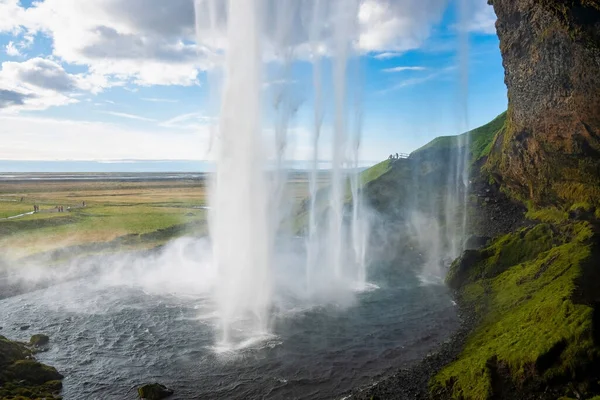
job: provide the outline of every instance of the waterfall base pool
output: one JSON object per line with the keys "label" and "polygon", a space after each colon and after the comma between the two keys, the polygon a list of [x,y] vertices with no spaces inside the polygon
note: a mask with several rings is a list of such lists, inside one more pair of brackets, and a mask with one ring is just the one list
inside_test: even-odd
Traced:
{"label": "waterfall base pool", "polygon": [[[334,303],[275,308],[271,334],[238,344],[237,348],[221,349],[215,342],[217,319],[209,296],[176,290],[168,284],[167,274],[163,279],[164,291],[149,290],[143,278],[114,279],[114,272],[106,272],[112,260],[104,260],[102,264],[66,279],[62,278],[45,287],[0,300],[3,334],[12,339],[28,340],[33,333],[45,333],[51,337],[50,351],[37,355],[40,361],[54,366],[65,375],[63,395],[65,399],[135,399],[137,386],[156,381],[174,389],[176,399],[208,398],[213,399],[325,399],[340,398],[354,388],[367,385],[395,369],[409,364],[423,357],[456,330],[459,324],[451,298],[446,288],[440,285],[423,285],[414,272],[404,265],[380,265],[371,269],[369,279],[378,289],[358,293],[352,304],[341,306]],[[21,325],[31,325],[28,331],[19,330]]]}

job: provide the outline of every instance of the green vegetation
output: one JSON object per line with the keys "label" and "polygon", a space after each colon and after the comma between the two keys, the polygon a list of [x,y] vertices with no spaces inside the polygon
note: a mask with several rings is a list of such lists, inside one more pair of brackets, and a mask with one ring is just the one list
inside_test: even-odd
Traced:
{"label": "green vegetation", "polygon": [[475,162],[489,155],[491,151],[494,137],[500,134],[505,127],[507,114],[505,111],[489,123],[481,127],[476,129],[471,132],[471,141],[470,146],[472,157],[472,161]]}
{"label": "green vegetation", "polygon": [[544,209],[532,210],[528,211],[526,215],[527,218],[533,220],[550,223],[560,223],[566,221],[568,218],[568,213],[560,210],[554,207],[542,208]]}
{"label": "green vegetation", "polygon": [[373,166],[362,172],[360,176],[360,180],[363,185],[367,184],[379,178],[391,169],[394,160],[390,160],[388,159],[377,164]]}
{"label": "green vegetation", "polygon": [[[584,383],[598,361],[600,355],[594,341],[594,311],[586,299],[586,281],[592,279],[598,259],[597,238],[589,222],[580,222],[557,226],[543,224],[498,238],[488,248],[481,250],[469,260],[472,264],[467,266],[456,261],[448,278],[450,284],[459,290],[460,301],[467,306],[472,306],[481,322],[470,336],[458,359],[443,369],[431,382],[432,394],[458,399],[488,399],[502,392],[506,398],[510,398],[510,391],[517,393],[525,387],[543,388],[553,383],[570,381],[577,393],[586,393],[599,389]],[[466,269],[467,273],[457,274],[457,269]]]}
{"label": "green vegetation", "polygon": [[[187,234],[201,234],[205,232],[206,211],[201,208],[205,202],[203,183],[198,181],[138,182],[48,182],[0,184],[0,215],[15,215],[33,210],[34,203],[40,207],[40,212],[12,219],[0,221],[0,245],[4,257],[19,258],[47,254],[58,260],[62,259],[70,253],[76,254],[146,248],[158,246],[175,237]],[[66,212],[58,212],[59,205],[64,208]]]}
{"label": "green vegetation", "polygon": [[4,219],[25,213],[33,211],[33,209],[31,205],[18,201],[14,200],[10,200],[6,201],[7,200],[0,199],[0,203],[2,204],[2,208],[0,210],[0,219]]}
{"label": "green vegetation", "polygon": [[[58,182],[51,181],[6,183],[0,185],[0,215],[15,215],[33,210],[34,203],[40,207],[40,212],[8,220],[0,220],[0,249],[4,258],[17,259],[37,257],[54,262],[63,262],[73,256],[130,250],[142,250],[162,245],[174,238],[186,235],[203,235],[207,233],[204,181],[176,181],[154,181],[136,182],[102,181]],[[306,196],[307,184],[305,174],[291,174],[288,189],[292,198],[297,200]],[[57,212],[56,206],[64,206],[64,212]],[[326,178],[320,175],[320,181]]]}
{"label": "green vegetation", "polygon": [[413,152],[411,156],[417,156],[426,152],[433,152],[448,151],[469,142],[469,146],[471,163],[474,163],[489,155],[493,144],[494,138],[498,133],[504,129],[506,122],[507,113],[504,112],[488,123],[467,133],[455,136],[446,136],[436,138],[427,144]]}
{"label": "green vegetation", "polygon": [[456,261],[447,275],[446,281],[451,288],[458,288],[467,283],[474,282],[480,279],[492,278],[511,267],[534,259],[541,253],[549,250],[554,246],[559,245],[564,237],[563,232],[548,224],[540,224],[530,228],[524,228],[516,232],[498,238],[488,247],[483,250],[470,252],[462,258]]}
{"label": "green vegetation", "polygon": [[576,212],[593,213],[595,207],[590,204],[591,203],[584,202],[581,202],[573,204],[569,210],[571,212]]}

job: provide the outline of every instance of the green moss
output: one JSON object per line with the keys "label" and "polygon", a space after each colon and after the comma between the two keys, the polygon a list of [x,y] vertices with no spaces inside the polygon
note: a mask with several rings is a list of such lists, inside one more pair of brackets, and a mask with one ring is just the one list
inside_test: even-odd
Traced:
{"label": "green moss", "polygon": [[30,345],[38,347],[47,345],[49,342],[49,338],[47,335],[43,334],[34,334],[30,339]]}
{"label": "green moss", "polygon": [[554,207],[545,208],[536,210],[531,210],[526,213],[526,217],[529,219],[549,223],[560,223],[566,221],[568,218],[568,213],[564,211],[558,209]]}
{"label": "green moss", "polygon": [[482,279],[492,278],[503,272],[510,267],[535,259],[540,254],[551,249],[555,245],[560,244],[566,232],[556,231],[550,224],[540,224],[530,228],[524,228],[514,233],[508,234],[497,239],[489,246],[481,250],[465,252],[463,256],[452,265],[446,279],[447,284],[453,288],[459,288],[464,285]]}
{"label": "green moss", "polygon": [[29,356],[31,356],[31,351],[21,344],[13,341],[8,340],[5,336],[0,336],[0,371],[4,369],[9,365],[13,363],[18,360],[24,359]]}
{"label": "green moss", "polygon": [[569,211],[576,211],[591,212],[594,210],[594,206],[587,202],[580,202],[572,205]]}
{"label": "green moss", "polygon": [[11,376],[14,380],[24,381],[30,384],[41,385],[49,381],[54,381],[62,379],[63,377],[55,368],[42,364],[34,360],[28,359],[24,360],[19,360],[15,362],[7,368],[6,373],[7,376]]}
{"label": "green moss", "polygon": [[[582,276],[584,266],[594,258],[591,226],[585,221],[562,228],[556,234],[548,224],[542,224],[526,233],[533,236],[522,242],[534,244],[531,249],[514,241],[514,234],[499,239],[490,246],[482,263],[498,270],[504,270],[498,274],[481,278],[464,286],[460,292],[463,300],[481,306],[477,311],[482,322],[469,337],[463,351],[456,361],[445,367],[431,382],[432,393],[445,393],[456,399],[489,399],[494,393],[492,377],[504,373],[517,389],[526,382],[537,381],[544,383],[561,379],[574,379],[576,371],[581,371],[585,365],[598,360],[599,354],[593,342],[592,329],[592,318],[593,310],[590,306],[576,303],[572,298],[578,289],[577,283]],[[510,248],[518,254],[513,256],[506,251],[498,258],[498,252]],[[564,241],[561,245],[552,248],[553,243],[558,236]],[[511,268],[502,268],[508,264]]]}

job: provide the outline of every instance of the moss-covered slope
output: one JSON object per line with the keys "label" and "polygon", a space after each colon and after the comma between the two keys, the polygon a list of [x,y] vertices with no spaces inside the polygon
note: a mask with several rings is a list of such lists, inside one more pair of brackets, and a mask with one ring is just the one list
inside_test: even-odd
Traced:
{"label": "moss-covered slope", "polygon": [[458,359],[443,369],[431,382],[433,398],[473,399],[510,398],[554,399],[566,395],[588,398],[600,393],[597,377],[599,372],[600,349],[598,345],[599,334],[597,281],[600,249],[598,232],[590,221],[568,221],[560,225],[541,224],[498,238],[488,248],[468,253],[454,263],[448,276],[448,284],[457,289],[462,305],[473,310],[481,321],[469,337]]}

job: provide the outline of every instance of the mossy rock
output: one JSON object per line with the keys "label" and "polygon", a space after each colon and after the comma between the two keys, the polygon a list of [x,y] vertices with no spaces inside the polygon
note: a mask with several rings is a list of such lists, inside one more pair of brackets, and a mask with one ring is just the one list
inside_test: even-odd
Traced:
{"label": "mossy rock", "polygon": [[37,347],[43,347],[49,344],[50,339],[47,335],[43,334],[36,334],[31,337],[29,344],[32,346]]}
{"label": "mossy rock", "polygon": [[157,383],[153,383],[151,384],[147,384],[142,386],[138,388],[138,396],[140,399],[151,400],[161,400],[166,398],[172,395],[174,391],[161,384]]}
{"label": "mossy rock", "polygon": [[51,381],[62,380],[64,377],[54,368],[40,363],[34,360],[27,359],[25,360],[19,360],[10,365],[6,370],[6,375],[13,378],[12,380],[24,381],[30,384],[37,385],[41,385]]}
{"label": "mossy rock", "polygon": [[2,369],[16,361],[21,359],[25,359],[26,357],[31,355],[31,352],[22,345],[18,343],[8,340],[5,336],[0,336],[0,369]]}

